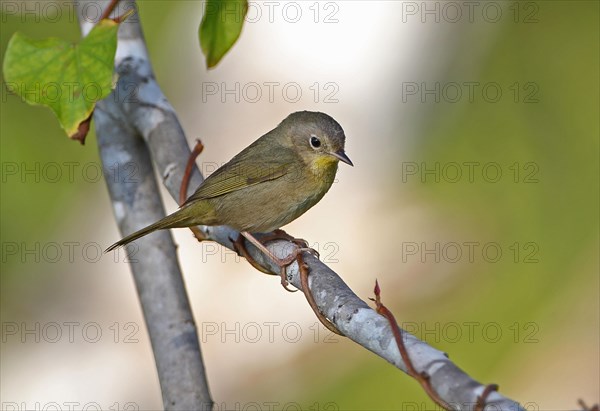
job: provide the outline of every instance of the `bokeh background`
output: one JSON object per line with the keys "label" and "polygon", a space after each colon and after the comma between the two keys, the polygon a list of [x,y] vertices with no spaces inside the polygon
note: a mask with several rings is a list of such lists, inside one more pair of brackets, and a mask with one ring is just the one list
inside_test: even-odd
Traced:
{"label": "bokeh background", "polygon": [[[240,40],[215,70],[206,71],[196,35],[204,4],[193,1],[139,1],[139,10],[156,76],[176,110],[191,143],[199,137],[207,147],[197,163],[208,174],[294,110],[324,110],[342,123],[347,135],[347,151],[356,167],[341,166],[337,181],[319,205],[286,228],[292,234],[307,239],[362,298],[371,297],[375,277],[381,283],[384,300],[405,327],[443,351],[478,381],[499,383],[502,392],[534,410],[575,409],[579,397],[591,404],[599,400],[599,101],[599,6],[597,1],[556,1],[518,2],[395,2],[389,1],[253,2]],[[101,255],[99,251],[119,238],[92,133],[83,147],[65,137],[49,109],[25,105],[1,86],[1,315],[0,392],[2,409],[29,409],[76,403],[75,410],[97,405],[104,409],[157,409],[163,406],[151,351],[132,279],[123,255]],[[199,333],[211,387],[218,409],[435,409],[417,383],[374,355],[344,339],[329,335],[317,322],[301,294],[286,294],[276,278],[260,274],[232,253],[212,244],[198,244],[187,230],[174,231]],[[36,38],[56,36],[77,41],[80,33],[73,12],[62,2],[58,13],[45,2],[2,2],[1,55],[15,30]],[[174,211],[177,204],[165,194],[166,209]]]}

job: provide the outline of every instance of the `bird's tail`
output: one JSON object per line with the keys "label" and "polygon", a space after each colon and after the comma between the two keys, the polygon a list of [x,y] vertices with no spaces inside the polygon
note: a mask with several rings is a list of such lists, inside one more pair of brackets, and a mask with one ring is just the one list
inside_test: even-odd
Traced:
{"label": "bird's tail", "polygon": [[193,217],[190,214],[190,209],[186,207],[179,210],[165,217],[157,222],[146,227],[127,236],[109,247],[105,251],[105,253],[109,252],[121,246],[125,245],[146,235],[157,230],[175,228],[187,227],[195,225]]}

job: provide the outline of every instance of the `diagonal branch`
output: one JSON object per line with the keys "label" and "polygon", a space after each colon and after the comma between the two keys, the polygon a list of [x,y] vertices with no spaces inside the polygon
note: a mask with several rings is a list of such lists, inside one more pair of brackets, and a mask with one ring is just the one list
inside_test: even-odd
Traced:
{"label": "diagonal branch", "polygon": [[[377,313],[355,294],[336,273],[310,253],[305,252],[302,257],[310,270],[309,285],[318,307],[335,325],[343,334],[358,344],[376,354],[408,374],[408,371],[395,340],[392,328],[386,318]],[[452,362],[446,354],[432,347],[402,329],[403,340],[416,372],[420,375],[427,376],[438,397],[455,410],[472,410],[487,387],[476,381]],[[491,392],[487,397],[485,409],[517,411],[524,410],[518,403],[496,392]],[[207,238],[218,242],[227,248],[232,248],[230,238],[236,238],[236,232],[230,228],[218,227],[204,227],[203,232]],[[288,241],[277,241],[269,244],[268,248],[279,258],[284,258],[292,253],[293,247]],[[262,265],[269,267],[274,274],[278,273],[278,267],[250,244],[247,251]],[[301,289],[301,282],[298,264],[294,262],[287,270],[288,280],[296,287]]]}

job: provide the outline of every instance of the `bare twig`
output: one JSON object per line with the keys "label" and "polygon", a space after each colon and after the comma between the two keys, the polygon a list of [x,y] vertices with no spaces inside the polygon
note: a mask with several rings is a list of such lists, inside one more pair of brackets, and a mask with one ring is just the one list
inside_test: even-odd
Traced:
{"label": "bare twig", "polygon": [[109,17],[113,11],[120,0],[110,0],[110,3],[107,5],[98,21],[109,18]]}
{"label": "bare twig", "polygon": [[[187,193],[188,191],[190,178],[195,165],[195,159],[203,152],[204,146],[198,138],[193,150],[188,159],[181,184],[179,195],[179,204],[183,205],[187,198]],[[190,227],[190,229],[198,241],[202,241],[206,240],[201,230],[197,227]]]}
{"label": "bare twig", "polygon": [[189,183],[192,171],[194,167],[196,158],[203,152],[204,146],[198,138],[193,150],[188,159],[185,169],[181,184],[179,195],[179,204],[183,205],[187,198],[187,192],[189,187]]}
{"label": "bare twig", "polygon": [[491,392],[498,391],[499,388],[497,384],[490,384],[485,387],[485,388],[483,392],[477,399],[477,400],[474,411],[484,411],[486,404],[487,398],[490,394]]}
{"label": "bare twig", "polygon": [[[376,311],[387,319],[392,329],[395,341],[399,349],[402,359],[406,366],[408,374],[419,382],[430,398],[439,406],[447,410],[453,410],[437,393],[431,385],[430,377],[425,373],[420,373],[416,370],[405,346],[402,334],[403,332],[398,325],[392,312],[381,302],[380,293],[380,288],[377,280],[376,280],[374,289],[375,299],[370,299],[376,303]],[[484,395],[487,397],[486,391],[484,389]],[[482,411],[478,409],[475,411]]]}
{"label": "bare twig", "polygon": [[297,262],[299,266],[300,274],[300,280],[302,289],[307,300],[313,311],[322,324],[329,330],[334,333],[340,335],[344,336],[338,329],[327,320],[320,311],[312,293],[310,289],[309,282],[309,267],[304,261],[301,253],[297,257]]}
{"label": "bare twig", "polygon": [[597,404],[591,405],[593,406],[588,406],[584,401],[583,399],[579,399],[578,402],[579,406],[581,406],[583,411],[600,411],[600,406]]}

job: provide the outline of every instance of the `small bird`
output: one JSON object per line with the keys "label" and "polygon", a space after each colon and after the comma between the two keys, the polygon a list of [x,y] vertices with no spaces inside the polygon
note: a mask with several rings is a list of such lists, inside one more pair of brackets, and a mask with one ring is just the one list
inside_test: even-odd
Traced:
{"label": "small bird", "polygon": [[[288,291],[285,267],[298,258],[303,291],[311,307],[321,322],[331,331],[340,334],[339,330],[320,312],[308,287],[307,271],[302,263],[300,252],[306,250],[318,254],[307,246],[306,242],[294,239],[278,229],[294,220],[316,204],[330,188],[335,178],[339,161],[353,165],[344,150],[346,136],[341,126],[329,115],[319,112],[302,111],[291,114],[274,129],[262,136],[209,176],[183,204],[180,209],[157,222],[127,236],[109,247],[108,252],[157,230],[184,227],[226,225],[235,229],[279,266],[282,286]],[[279,238],[290,240],[299,245],[293,253],[285,259],[276,258],[252,233],[267,233],[275,231],[267,241]],[[238,252],[244,255],[253,266],[264,272],[269,272],[261,268],[246,251],[241,237],[233,243]]]}
{"label": "small bird", "polygon": [[209,176],[186,201],[179,210],[148,226],[127,236],[109,247],[108,252],[157,230],[205,225],[227,225],[241,232],[266,233],[278,229],[294,220],[316,204],[330,188],[335,178],[339,161],[353,165],[344,150],[345,135],[341,126],[329,115],[319,112],[302,111],[290,114],[274,129],[262,136]]}

